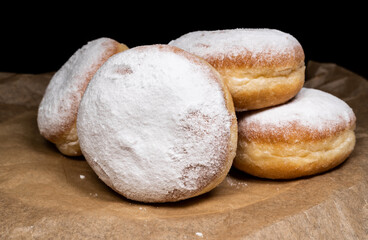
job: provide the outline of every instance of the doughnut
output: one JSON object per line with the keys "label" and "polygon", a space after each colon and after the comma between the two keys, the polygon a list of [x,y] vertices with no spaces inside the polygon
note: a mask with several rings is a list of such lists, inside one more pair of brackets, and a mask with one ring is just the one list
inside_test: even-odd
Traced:
{"label": "doughnut", "polygon": [[70,156],[79,156],[81,154],[76,127],[76,122],[78,107],[82,96],[89,82],[96,71],[110,56],[127,49],[127,46],[109,38],[100,38],[89,42],[74,53],[60,69],[54,74],[47,87],[44,95],[39,106],[37,121],[40,134],[48,140],[54,143],[61,153]]}
{"label": "doughnut", "polygon": [[264,109],[238,113],[238,142],[237,153],[233,163],[235,167],[247,173],[261,178],[278,179],[289,179],[318,174],[333,168],[343,162],[353,150],[355,145],[355,126],[356,118],[352,109],[342,100],[328,93],[318,90],[307,88],[302,88],[295,98],[284,104]]}
{"label": "doughnut", "polygon": [[237,143],[237,121],[231,95],[218,72],[209,64],[200,58],[181,49],[167,45],[158,44],[135,47],[113,56],[100,68],[92,79],[81,101],[77,119],[77,130],[82,152],[90,166],[104,183],[123,196],[129,199],[142,202],[173,202],[193,197],[207,192],[214,188],[226,177],[235,156]]}
{"label": "doughnut", "polygon": [[176,39],[169,42],[169,44],[183,49],[203,58],[218,70],[223,77],[232,95],[236,111],[241,111],[259,109],[280,104],[289,100],[297,94],[303,86],[305,73],[304,54],[303,48],[297,40],[289,34],[273,29],[230,29],[228,30],[204,31],[198,31],[187,33]]}

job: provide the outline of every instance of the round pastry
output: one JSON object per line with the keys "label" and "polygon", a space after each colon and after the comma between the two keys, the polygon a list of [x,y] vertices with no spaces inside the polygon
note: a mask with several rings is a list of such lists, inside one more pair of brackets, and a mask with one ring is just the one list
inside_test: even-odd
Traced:
{"label": "round pastry", "polygon": [[234,162],[235,167],[245,172],[258,177],[274,179],[288,179],[320,173],[328,170],[340,164],[350,155],[355,145],[355,137],[354,133],[356,118],[352,110],[345,102],[330,94],[319,90],[304,88],[290,101],[282,105],[260,110],[240,113],[238,119],[239,138],[237,152]]}
{"label": "round pastry", "polygon": [[107,38],[100,38],[89,42],[73,54],[69,59],[53,76],[48,85],[42,100],[39,106],[37,122],[41,135],[50,141],[56,144],[57,147],[64,155],[75,156],[81,155],[76,128],[76,122],[78,107],[82,96],[90,80],[97,70],[110,56],[127,49],[125,45],[121,44],[114,40]]}
{"label": "round pastry", "polygon": [[101,67],[91,81],[81,101],[77,121],[77,128],[83,155],[99,177],[110,187],[127,198],[144,202],[172,202],[196,196],[209,191],[218,185],[226,176],[231,166],[235,155],[237,142],[237,123],[231,95],[217,71],[202,59],[178,48],[166,45],[147,45],[133,48],[113,56]]}
{"label": "round pastry", "polygon": [[304,74],[305,70],[304,59],[304,52],[299,42],[291,35],[277,30],[269,29],[234,29],[232,30],[204,31],[199,31],[188,33],[169,43],[171,45],[179,47],[203,58],[216,68],[223,77],[232,95],[236,111],[241,111],[264,108],[286,102],[297,94],[304,84]]}

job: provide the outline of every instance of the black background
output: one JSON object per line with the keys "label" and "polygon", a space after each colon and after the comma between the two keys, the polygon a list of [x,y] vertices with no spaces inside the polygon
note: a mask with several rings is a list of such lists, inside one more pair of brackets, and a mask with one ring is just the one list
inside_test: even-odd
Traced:
{"label": "black background", "polygon": [[24,6],[20,8],[12,7],[3,10],[10,13],[1,15],[0,66],[0,72],[39,73],[57,71],[76,50],[91,40],[101,37],[109,37],[126,44],[130,48],[141,45],[152,44],[164,44],[190,31],[241,28],[274,28],[291,34],[298,39],[305,51],[306,62],[311,61],[335,63],[368,79],[367,62],[366,57],[368,53],[366,36],[367,22],[363,6],[344,4],[340,6],[320,5],[324,3],[298,3],[298,5],[287,5],[280,8],[262,2],[257,6],[251,6],[245,3],[240,5],[229,2],[221,2],[221,6],[215,7],[202,4],[201,7],[187,2],[179,2],[149,6],[143,2],[138,6],[119,5],[110,3],[97,2],[92,9],[86,9],[84,5],[78,7],[73,5],[53,6]]}

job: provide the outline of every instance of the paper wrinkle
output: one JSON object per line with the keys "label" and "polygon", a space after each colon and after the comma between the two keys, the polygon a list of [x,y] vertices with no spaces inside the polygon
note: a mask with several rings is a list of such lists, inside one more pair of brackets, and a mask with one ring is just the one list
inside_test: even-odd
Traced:
{"label": "paper wrinkle", "polygon": [[355,149],[347,161],[340,166],[326,173],[311,177],[287,181],[276,181],[254,178],[233,168],[226,179],[216,188],[207,194],[176,203],[160,204],[144,204],[128,200],[116,193],[102,182],[83,159],[63,157],[53,145],[44,140],[39,134],[36,121],[38,105],[52,73],[34,75],[28,74],[0,73],[0,156],[0,235],[0,239],[19,238],[119,238],[123,236],[127,239],[223,239],[261,239],[342,238],[365,239],[368,226],[368,107],[368,80],[334,64],[325,64],[314,62],[308,62],[305,86],[320,89],[341,98],[352,107],[357,117],[356,137],[357,141]]}

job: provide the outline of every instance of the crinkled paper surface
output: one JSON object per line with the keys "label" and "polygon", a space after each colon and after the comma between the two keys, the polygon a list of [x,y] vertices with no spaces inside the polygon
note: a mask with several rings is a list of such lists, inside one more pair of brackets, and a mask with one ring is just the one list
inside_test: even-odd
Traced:
{"label": "crinkled paper surface", "polygon": [[307,69],[305,86],[324,90],[346,101],[353,109],[357,117],[356,137],[357,141],[355,149],[349,158],[340,166],[326,173],[311,177],[286,181],[276,181],[259,179],[233,169],[219,186],[207,194],[181,202],[164,204],[144,204],[128,200],[115,193],[100,180],[83,158],[69,158],[60,154],[55,147],[40,136],[37,126],[37,108],[43,93],[53,73],[33,75],[29,74],[0,73],[0,239],[61,239],[83,239],[87,238],[120,239],[365,239],[368,234],[368,81],[361,77],[337,65],[309,62]]}

